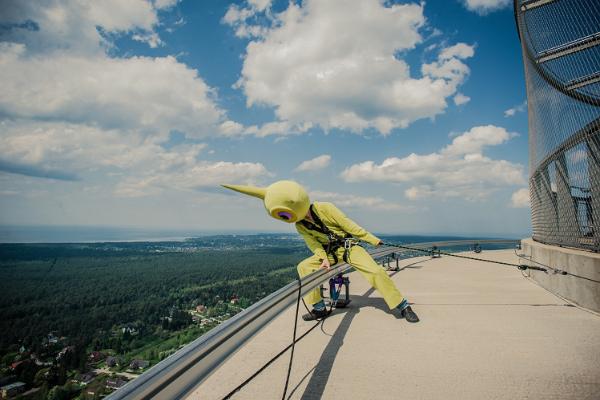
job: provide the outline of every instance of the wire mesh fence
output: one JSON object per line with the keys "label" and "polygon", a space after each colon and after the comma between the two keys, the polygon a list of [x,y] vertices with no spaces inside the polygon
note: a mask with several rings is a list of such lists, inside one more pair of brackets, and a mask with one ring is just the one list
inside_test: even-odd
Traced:
{"label": "wire mesh fence", "polygon": [[514,0],[515,16],[522,46],[527,90],[529,122],[530,176],[529,181],[532,211],[533,239],[545,243],[600,251],[600,0]]}

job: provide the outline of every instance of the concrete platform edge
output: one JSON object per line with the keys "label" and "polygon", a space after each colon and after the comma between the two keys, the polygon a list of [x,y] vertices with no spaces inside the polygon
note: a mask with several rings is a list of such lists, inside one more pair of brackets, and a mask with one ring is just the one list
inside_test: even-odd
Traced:
{"label": "concrete platform edge", "polygon": [[[571,276],[567,276],[528,270],[525,275],[550,292],[584,309],[591,311],[597,315],[600,311],[600,254],[588,251],[543,244],[528,238],[521,241],[522,253],[527,257],[542,264],[584,277],[589,279],[583,279]],[[532,265],[538,265],[524,258],[522,262]]]}

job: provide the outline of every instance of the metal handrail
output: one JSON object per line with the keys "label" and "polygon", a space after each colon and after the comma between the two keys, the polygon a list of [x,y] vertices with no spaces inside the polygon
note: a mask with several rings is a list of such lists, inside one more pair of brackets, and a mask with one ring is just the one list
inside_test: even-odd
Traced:
{"label": "metal handrail", "polygon": [[[130,399],[148,399],[152,398],[177,399],[184,398],[223,363],[249,339],[278,315],[296,301],[298,294],[298,281],[294,281],[269,295],[208,332],[159,363],[107,397],[111,400]],[[349,264],[344,263],[334,267],[329,271],[319,270],[301,279],[301,294],[303,295],[331,278],[352,268]],[[455,240],[451,241],[406,244],[412,247],[426,248],[435,246],[439,247],[464,246],[471,244],[515,244],[520,240]],[[404,252],[393,247],[377,248],[369,253],[375,259],[391,254]]]}

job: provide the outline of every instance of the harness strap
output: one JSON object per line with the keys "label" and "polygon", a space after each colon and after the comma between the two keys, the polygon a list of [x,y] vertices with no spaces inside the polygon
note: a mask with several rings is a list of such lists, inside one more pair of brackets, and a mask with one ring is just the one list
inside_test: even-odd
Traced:
{"label": "harness strap", "polygon": [[324,248],[327,254],[332,256],[334,260],[334,265],[339,262],[336,252],[340,247],[344,247],[343,261],[347,263],[349,262],[348,256],[350,248],[356,244],[349,240],[353,237],[348,234],[342,238],[331,231],[322,221],[318,215],[313,204],[310,204],[310,211],[315,222],[314,224],[303,219],[301,222],[307,229],[316,231],[325,234],[328,238],[328,244]]}

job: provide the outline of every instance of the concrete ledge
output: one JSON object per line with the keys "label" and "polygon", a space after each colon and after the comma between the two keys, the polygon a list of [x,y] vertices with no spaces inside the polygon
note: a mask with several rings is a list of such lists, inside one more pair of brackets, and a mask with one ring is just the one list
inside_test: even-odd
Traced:
{"label": "concrete ledge", "polygon": [[[582,307],[600,313],[600,254],[588,251],[543,244],[529,238],[522,240],[522,252],[527,256],[540,263],[584,277],[589,279],[583,279],[571,276],[558,275],[550,273],[546,274],[542,271],[528,270],[527,274],[544,288]],[[537,265],[530,261],[524,261],[529,265]]]}
{"label": "concrete ledge", "polygon": [[[522,400],[526,399],[563,400],[600,400],[600,317],[572,306],[523,276],[516,268],[489,263],[444,256],[440,258],[421,257],[400,261],[400,271],[389,273],[392,280],[412,303],[422,322],[410,324],[388,309],[380,294],[372,288],[359,272],[349,273],[352,302],[348,308],[335,310],[322,325],[297,344],[286,400],[393,400],[400,399],[423,400],[435,399],[452,400]],[[291,341],[296,307],[289,307],[238,351],[189,395],[188,400],[218,400],[254,373]],[[289,352],[281,357],[234,396],[232,400],[281,399],[289,361]],[[520,260],[511,249],[462,254],[515,264]],[[298,336],[314,325],[298,319]]]}

